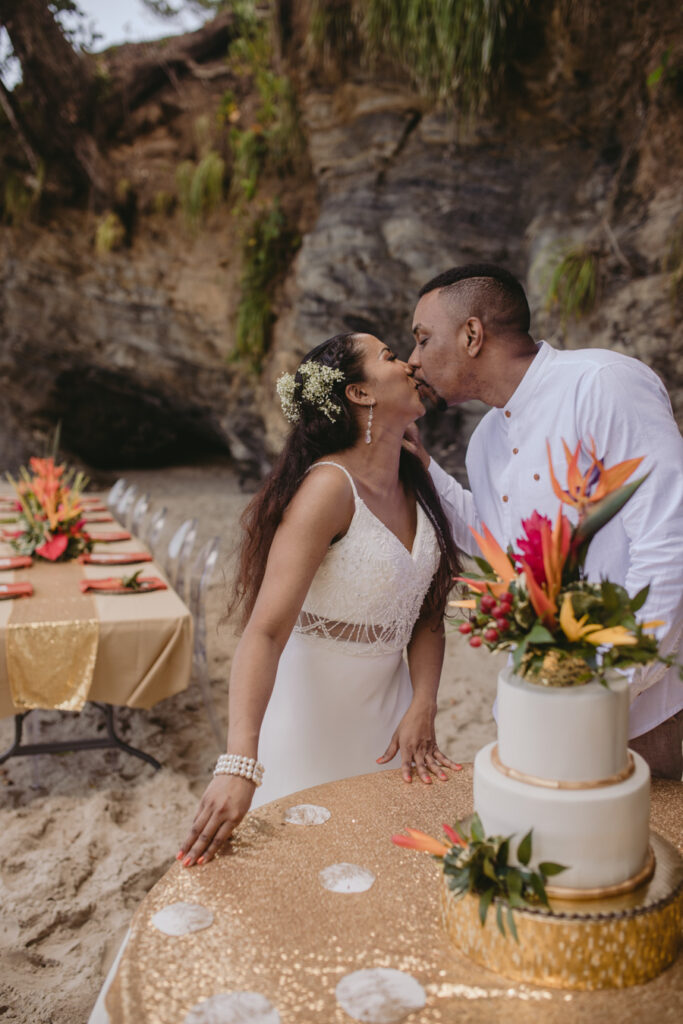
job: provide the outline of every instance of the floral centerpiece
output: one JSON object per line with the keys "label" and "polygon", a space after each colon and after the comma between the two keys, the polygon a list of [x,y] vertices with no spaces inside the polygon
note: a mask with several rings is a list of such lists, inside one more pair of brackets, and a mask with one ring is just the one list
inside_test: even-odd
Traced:
{"label": "floral centerpiece", "polygon": [[18,482],[8,473],[8,478],[16,493],[20,527],[10,539],[11,546],[21,555],[34,555],[53,562],[70,560],[91,549],[92,541],[84,526],[81,498],[88,481],[82,472],[76,473],[62,464],[57,464],[53,456],[45,458],[31,458],[29,464],[30,470],[22,466]]}
{"label": "floral centerpiece", "polygon": [[[640,623],[635,616],[648,597],[649,586],[632,597],[622,586],[605,579],[595,583],[585,580],[584,563],[589,544],[597,532],[616,515],[647,477],[626,483],[643,459],[631,459],[607,468],[592,444],[587,450],[591,461],[587,473],[581,474],[577,465],[584,445],[580,442],[572,452],[563,440],[567,464],[567,486],[562,488],[555,474],[548,444],[551,485],[561,503],[555,523],[535,511],[522,524],[524,535],[517,540],[517,548],[504,550],[484,524],[481,534],[472,530],[484,558],[474,558],[481,571],[456,578],[468,586],[468,596],[449,604],[469,612],[469,618],[458,627],[473,647],[486,646],[490,651],[512,650],[514,672],[532,682],[556,687],[583,684],[596,677],[603,681],[609,668],[623,669],[658,658],[656,639],[646,631],[663,623],[657,622]],[[577,510],[577,522],[573,525],[562,512],[565,504]]]}

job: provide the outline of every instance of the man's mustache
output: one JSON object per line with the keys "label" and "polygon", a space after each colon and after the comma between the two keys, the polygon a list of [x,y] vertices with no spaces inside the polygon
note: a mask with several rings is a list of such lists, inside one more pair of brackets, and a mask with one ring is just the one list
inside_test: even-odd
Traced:
{"label": "man's mustache", "polygon": [[436,392],[436,390],[421,377],[418,375],[414,375],[419,387],[419,393],[421,398],[429,403],[434,410],[441,412],[445,411],[448,407],[446,400]]}

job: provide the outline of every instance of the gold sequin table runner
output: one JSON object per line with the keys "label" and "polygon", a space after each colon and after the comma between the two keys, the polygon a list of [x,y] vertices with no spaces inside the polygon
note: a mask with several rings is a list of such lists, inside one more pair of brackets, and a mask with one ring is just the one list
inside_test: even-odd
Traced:
{"label": "gold sequin table runner", "polygon": [[6,660],[10,691],[14,705],[21,710],[48,708],[77,711],[82,709],[91,687],[98,648],[99,624],[94,598],[80,592],[79,585],[83,575],[82,568],[77,562],[54,565],[37,562],[31,567],[30,579],[35,591],[31,599],[14,599],[7,628],[6,643]]}
{"label": "gold sequin table runner", "polygon": [[[172,588],[141,594],[110,595],[80,592],[79,580],[131,574],[138,566],[82,565],[77,562],[49,564],[36,559],[31,568],[3,573],[3,581],[28,580],[34,585],[33,597],[0,601],[0,718],[34,707],[79,710],[86,700],[148,709],[159,701],[188,687],[191,675],[192,653],[192,619],[188,608]],[[139,551],[145,547],[134,537],[129,541],[110,543],[94,549],[114,552]],[[160,565],[150,561],[142,566],[144,575],[165,577]],[[102,533],[119,528],[117,523],[102,525]],[[100,527],[93,525],[91,532],[95,539]],[[0,553],[12,553],[3,546]]]}
{"label": "gold sequin table runner", "polygon": [[[142,902],[133,920],[129,940],[106,1000],[111,1024],[183,1024],[196,1021],[253,1019],[229,1014],[211,1016],[208,1000],[234,999],[246,991],[273,1008],[280,1017],[261,1015],[258,1020],[278,1020],[283,1024],[350,1024],[351,1018],[340,1005],[338,983],[355,972],[378,968],[406,972],[423,987],[425,1005],[403,1017],[408,1024],[490,1024],[493,1020],[526,1024],[576,1024],[678,1019],[683,999],[683,959],[649,984],[627,989],[592,992],[572,992],[517,983],[489,971],[463,956],[447,939],[440,908],[441,870],[430,857],[393,846],[389,837],[407,824],[440,836],[442,821],[451,823],[472,811],[472,765],[443,783],[405,785],[394,770],[329,783],[257,809],[246,817],[234,846],[206,866],[187,870],[175,863]],[[683,783],[653,781],[651,827],[683,849]],[[375,881],[364,891],[329,891],[322,880],[332,865],[358,868]],[[179,914],[178,904],[189,905],[201,929],[173,935],[159,930],[163,918]],[[330,816],[317,826],[288,823],[287,810],[302,803],[325,808]],[[181,835],[187,823],[176,822],[171,830]],[[169,853],[174,853],[174,836],[169,833]]]}

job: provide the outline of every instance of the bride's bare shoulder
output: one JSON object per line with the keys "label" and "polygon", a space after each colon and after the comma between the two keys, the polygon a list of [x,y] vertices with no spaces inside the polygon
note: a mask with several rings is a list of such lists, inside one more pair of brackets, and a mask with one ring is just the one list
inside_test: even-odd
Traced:
{"label": "bride's bare shoulder", "polygon": [[305,475],[289,506],[288,512],[298,517],[303,514],[307,517],[322,515],[330,518],[342,529],[348,526],[355,509],[355,500],[351,481],[341,467],[322,463],[313,463],[311,468]]}

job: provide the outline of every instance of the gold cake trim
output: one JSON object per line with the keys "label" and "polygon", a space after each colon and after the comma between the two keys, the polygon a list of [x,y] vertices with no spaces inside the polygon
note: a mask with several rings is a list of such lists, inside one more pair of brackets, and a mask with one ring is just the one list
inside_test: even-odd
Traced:
{"label": "gold cake trim", "polygon": [[607,899],[629,893],[650,880],[655,871],[656,859],[653,849],[649,845],[645,863],[639,872],[622,882],[607,886],[600,886],[589,888],[573,888],[561,886],[549,885],[544,886],[548,897],[563,900],[590,900]]}
{"label": "gold cake trim", "polygon": [[628,751],[627,766],[618,773],[599,780],[557,780],[543,778],[523,772],[504,764],[500,759],[497,742],[491,752],[491,760],[494,767],[502,774],[516,781],[540,787],[556,790],[588,790],[617,784],[629,778],[635,772],[635,763],[632,753]]}

